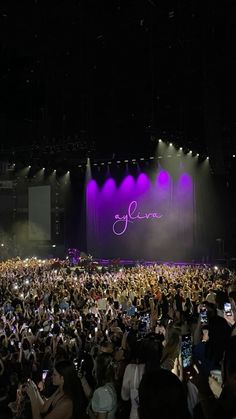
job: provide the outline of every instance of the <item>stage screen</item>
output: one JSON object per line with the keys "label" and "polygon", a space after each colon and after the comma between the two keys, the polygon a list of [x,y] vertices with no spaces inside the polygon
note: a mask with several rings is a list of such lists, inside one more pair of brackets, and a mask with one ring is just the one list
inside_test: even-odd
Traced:
{"label": "stage screen", "polygon": [[186,172],[180,173],[178,177],[173,179],[168,171],[160,169],[152,179],[145,173],[141,173],[135,178],[131,175],[126,175],[118,186],[114,178],[110,177],[100,187],[94,178],[88,181],[86,190],[87,232],[87,244],[89,253],[96,258],[114,258],[156,260],[167,260],[179,261],[191,260],[193,252],[194,226],[194,186],[192,176]]}
{"label": "stage screen", "polygon": [[51,186],[37,186],[35,187],[28,187],[28,223],[29,239],[39,241],[51,240]]}

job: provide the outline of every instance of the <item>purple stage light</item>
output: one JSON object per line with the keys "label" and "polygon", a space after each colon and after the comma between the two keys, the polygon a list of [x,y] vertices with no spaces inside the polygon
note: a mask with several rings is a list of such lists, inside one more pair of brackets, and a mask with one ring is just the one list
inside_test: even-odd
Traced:
{"label": "purple stage light", "polygon": [[168,186],[170,181],[170,176],[168,172],[163,170],[162,170],[158,173],[157,178],[157,185],[160,186]]}
{"label": "purple stage light", "polygon": [[143,193],[147,191],[150,187],[150,181],[148,177],[145,173],[140,173],[140,174],[137,179],[136,186],[138,194],[139,193]]}
{"label": "purple stage light", "polygon": [[101,191],[104,198],[109,198],[115,194],[116,190],[116,184],[114,179],[112,178],[110,178],[106,180],[102,188],[102,191]]}
{"label": "purple stage light", "polygon": [[133,191],[135,186],[135,182],[133,176],[129,175],[125,177],[120,186],[119,191],[123,194],[128,194]]}
{"label": "purple stage light", "polygon": [[94,179],[92,179],[88,181],[87,186],[87,194],[92,195],[96,194],[98,192],[98,188],[97,183]]}

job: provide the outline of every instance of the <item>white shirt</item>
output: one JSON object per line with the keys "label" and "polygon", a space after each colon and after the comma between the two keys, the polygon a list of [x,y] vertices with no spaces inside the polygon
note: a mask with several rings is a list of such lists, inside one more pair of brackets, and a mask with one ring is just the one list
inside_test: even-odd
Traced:
{"label": "white shirt", "polygon": [[130,399],[131,401],[131,406],[130,419],[137,419],[139,418],[138,413],[138,393],[139,385],[141,381],[143,374],[144,374],[145,366],[144,364],[128,364],[125,370],[123,381],[122,385],[121,394],[122,399],[126,401]]}

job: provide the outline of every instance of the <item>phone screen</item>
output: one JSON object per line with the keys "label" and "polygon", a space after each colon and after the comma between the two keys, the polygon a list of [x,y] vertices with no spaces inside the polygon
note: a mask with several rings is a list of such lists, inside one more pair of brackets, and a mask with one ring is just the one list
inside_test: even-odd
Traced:
{"label": "phone screen", "polygon": [[48,372],[48,370],[43,370],[42,377],[42,381],[45,382]]}
{"label": "phone screen", "polygon": [[143,317],[140,319],[139,326],[139,331],[142,335],[143,332],[143,334],[147,332],[147,321],[145,317]]}
{"label": "phone screen", "polygon": [[207,310],[205,305],[202,305],[200,308],[200,319],[202,324],[206,324],[208,322],[207,315]]}
{"label": "phone screen", "polygon": [[191,334],[187,334],[182,336],[181,349],[182,365],[184,369],[188,368],[191,366],[192,360],[192,345]]}
{"label": "phone screen", "polygon": [[232,314],[232,310],[231,303],[225,303],[224,306],[224,311],[227,316],[231,316]]}

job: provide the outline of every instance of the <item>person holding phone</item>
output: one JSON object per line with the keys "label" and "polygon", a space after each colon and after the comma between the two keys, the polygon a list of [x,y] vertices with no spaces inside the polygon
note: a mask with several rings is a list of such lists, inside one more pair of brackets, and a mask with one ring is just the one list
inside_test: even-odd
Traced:
{"label": "person holding phone", "polygon": [[236,348],[236,336],[230,338],[226,349],[223,355],[222,364],[222,390],[218,397],[215,397],[210,386],[211,382],[203,372],[199,364],[196,370],[198,372],[194,378],[194,382],[198,389],[199,393],[199,401],[205,418],[210,419],[234,419],[236,416],[236,366],[235,358]]}
{"label": "person holding phone", "polygon": [[43,400],[36,385],[32,380],[28,380],[26,388],[26,391],[30,399],[33,419],[75,419],[79,418],[78,397],[79,393],[78,386],[78,378],[73,363],[66,361],[57,362],[53,371],[53,385],[58,387],[49,399]]}
{"label": "person holding phone", "polygon": [[165,333],[165,337],[164,346],[161,359],[161,367],[165,369],[172,370],[174,366],[175,360],[179,353],[181,344],[181,329],[172,325],[171,325],[169,326],[168,326]]}
{"label": "person holding phone", "polygon": [[236,291],[233,291],[233,290],[229,292],[229,300],[231,304],[232,315],[229,317],[230,316],[225,317],[228,323],[231,327],[231,337],[236,336]]}
{"label": "person holding phone", "polygon": [[[227,345],[228,341],[230,337],[230,328],[228,324],[225,319],[217,315],[217,309],[215,305],[205,300],[205,304],[207,309],[207,316],[208,320],[207,329],[208,330],[206,333],[206,325],[202,325],[200,317],[197,326],[195,330],[194,337],[194,346],[193,351],[195,360],[202,362],[202,367],[207,375],[209,375],[210,371],[214,369],[218,369],[225,349]],[[207,339],[201,339],[207,335]]]}

